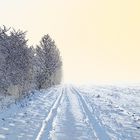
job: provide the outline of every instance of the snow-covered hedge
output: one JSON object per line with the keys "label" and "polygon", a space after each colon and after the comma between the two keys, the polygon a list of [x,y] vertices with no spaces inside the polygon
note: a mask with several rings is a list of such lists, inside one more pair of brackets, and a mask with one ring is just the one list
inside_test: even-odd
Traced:
{"label": "snow-covered hedge", "polygon": [[37,89],[46,88],[56,84],[59,84],[61,81],[61,70],[62,64],[60,55],[59,51],[55,45],[54,41],[48,36],[50,35],[45,35],[41,40],[39,45],[35,47],[30,47],[27,45],[27,41],[25,37],[26,36],[26,32],[22,32],[21,30],[8,29],[4,26],[2,29],[0,26],[0,93],[5,95],[9,94],[13,95],[17,95],[19,96],[28,91],[32,89]]}

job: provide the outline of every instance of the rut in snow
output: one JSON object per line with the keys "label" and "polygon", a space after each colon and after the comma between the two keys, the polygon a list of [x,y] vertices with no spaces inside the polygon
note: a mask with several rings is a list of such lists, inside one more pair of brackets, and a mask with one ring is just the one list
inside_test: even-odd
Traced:
{"label": "rut in snow", "polygon": [[43,120],[41,129],[40,130],[37,136],[36,140],[41,140],[43,135],[47,136],[49,132],[50,128],[51,130],[53,120],[57,113],[57,110],[60,103],[61,99],[63,95],[63,91],[61,92],[60,93],[60,94],[54,103],[48,114],[45,119],[46,120]]}
{"label": "rut in snow", "polygon": [[81,96],[78,90],[75,89],[77,88],[72,88],[73,92],[75,92],[75,94],[77,94],[79,98],[85,113],[85,114],[87,117],[89,123],[92,127],[92,128],[96,133],[97,137],[101,140],[110,140],[110,138],[107,134],[104,128],[104,126],[101,126],[99,122],[98,121],[90,111],[88,108],[88,106],[85,100],[82,95]]}

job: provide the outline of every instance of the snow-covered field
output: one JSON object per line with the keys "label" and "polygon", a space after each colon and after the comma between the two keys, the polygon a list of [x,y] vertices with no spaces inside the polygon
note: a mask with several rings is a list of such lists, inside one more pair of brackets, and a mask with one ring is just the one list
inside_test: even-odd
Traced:
{"label": "snow-covered field", "polygon": [[85,86],[77,87],[69,85],[65,85],[48,89],[48,90],[37,91],[29,97],[22,100],[21,101],[11,105],[11,106],[0,111],[0,139],[11,140],[99,140],[140,140],[140,87],[131,87],[103,86]]}

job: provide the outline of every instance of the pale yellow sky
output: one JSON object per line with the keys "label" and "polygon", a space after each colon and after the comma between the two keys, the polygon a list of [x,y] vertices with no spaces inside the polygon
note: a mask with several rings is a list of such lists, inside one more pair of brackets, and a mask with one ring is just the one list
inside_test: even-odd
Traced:
{"label": "pale yellow sky", "polygon": [[30,40],[30,44],[36,44],[40,39],[43,34],[49,33],[56,43],[61,52],[63,58],[63,62],[64,82],[87,83],[87,82],[102,83],[120,83],[118,82],[135,83],[140,82],[140,7],[140,0],[0,0],[0,21],[1,25],[5,25],[10,26],[24,30],[28,31],[27,35]]}

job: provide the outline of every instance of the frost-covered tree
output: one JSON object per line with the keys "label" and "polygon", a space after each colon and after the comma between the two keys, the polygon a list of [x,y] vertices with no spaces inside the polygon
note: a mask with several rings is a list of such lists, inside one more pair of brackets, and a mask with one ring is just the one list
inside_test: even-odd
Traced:
{"label": "frost-covered tree", "polygon": [[49,35],[44,35],[40,42],[40,46],[39,44],[36,48],[35,61],[36,59],[36,75],[35,77],[37,86],[39,89],[44,88],[46,88],[52,85],[59,84],[61,81],[61,68],[62,64],[59,50],[58,49],[55,44],[55,42],[51,39]]}
{"label": "frost-covered tree", "polygon": [[22,94],[27,91],[31,89],[38,89],[50,87],[50,86],[58,84],[61,82],[61,68],[62,64],[60,54],[58,49],[55,44],[55,42],[48,36],[50,35],[45,35],[41,40],[39,45],[36,48],[27,46],[27,42],[26,38],[25,40],[26,32],[22,32],[21,30],[8,29],[4,26],[2,29],[0,26],[0,93],[21,95]]}
{"label": "frost-covered tree", "polygon": [[[29,49],[27,45],[27,41],[25,38],[26,33],[19,30],[17,31],[13,29],[12,30],[8,29],[4,26],[4,28],[0,28],[0,58],[1,56],[0,63],[0,77],[1,81],[0,86],[1,89],[0,90],[7,92],[13,92],[17,94],[20,94],[29,87],[30,70],[31,68],[30,62],[30,58]],[[19,93],[16,93],[17,92]]]}

